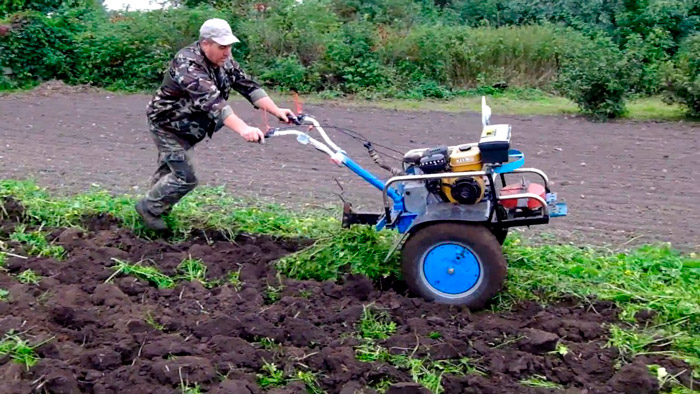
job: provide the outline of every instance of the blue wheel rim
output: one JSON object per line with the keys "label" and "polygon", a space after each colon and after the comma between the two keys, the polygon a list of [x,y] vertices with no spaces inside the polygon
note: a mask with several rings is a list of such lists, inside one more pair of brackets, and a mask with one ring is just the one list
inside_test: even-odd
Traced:
{"label": "blue wheel rim", "polygon": [[481,263],[471,249],[461,244],[452,242],[445,242],[437,245],[428,250],[423,256],[422,260],[423,264],[423,275],[427,284],[437,292],[448,297],[463,296],[474,291],[478,286],[481,281],[482,271]]}

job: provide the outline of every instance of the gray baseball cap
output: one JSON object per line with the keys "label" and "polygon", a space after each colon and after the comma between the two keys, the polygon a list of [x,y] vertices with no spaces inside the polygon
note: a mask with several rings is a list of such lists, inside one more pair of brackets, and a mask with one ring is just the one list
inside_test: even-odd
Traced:
{"label": "gray baseball cap", "polygon": [[229,45],[240,42],[240,41],[237,37],[233,35],[230,25],[225,20],[217,18],[207,20],[203,23],[200,29],[200,39],[210,39],[219,44],[220,45]]}

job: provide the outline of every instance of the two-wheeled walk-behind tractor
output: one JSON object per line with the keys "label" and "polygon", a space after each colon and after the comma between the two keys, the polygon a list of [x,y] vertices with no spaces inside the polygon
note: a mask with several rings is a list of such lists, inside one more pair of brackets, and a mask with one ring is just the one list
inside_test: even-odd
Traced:
{"label": "two-wheeled walk-behind tractor", "polygon": [[[556,193],[550,191],[548,179],[544,171],[524,167],[524,153],[510,148],[511,126],[507,124],[489,124],[491,110],[482,96],[482,131],[478,142],[409,150],[404,155],[401,169],[391,167],[382,162],[371,143],[365,140],[365,146],[376,163],[393,174],[385,182],[359,165],[331,140],[317,120],[305,113],[291,119],[297,126],[269,129],[266,138],[293,135],[302,144],[309,145],[329,155],[334,162],[346,167],[382,192],[384,213],[356,213],[349,203],[345,203],[342,221],[344,228],[356,224],[373,225],[377,230],[396,229],[402,236],[389,254],[401,246],[403,276],[410,291],[426,299],[441,303],[465,305],[471,308],[479,308],[500,291],[506,276],[506,262],[501,248],[510,227],[546,224],[553,217],[566,216],[567,203],[557,201]],[[519,175],[523,180],[507,184],[505,177],[511,174]],[[526,182],[523,174],[532,174],[543,183]],[[312,138],[308,133],[315,129],[325,142]]]}

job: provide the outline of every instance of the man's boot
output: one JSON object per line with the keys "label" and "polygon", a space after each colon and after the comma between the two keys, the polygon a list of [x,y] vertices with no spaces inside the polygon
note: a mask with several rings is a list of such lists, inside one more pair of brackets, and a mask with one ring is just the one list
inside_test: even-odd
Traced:
{"label": "man's boot", "polygon": [[146,200],[141,200],[136,203],[135,208],[136,210],[142,218],[146,227],[152,230],[158,231],[162,231],[169,230],[165,222],[161,217],[151,214],[145,206]]}

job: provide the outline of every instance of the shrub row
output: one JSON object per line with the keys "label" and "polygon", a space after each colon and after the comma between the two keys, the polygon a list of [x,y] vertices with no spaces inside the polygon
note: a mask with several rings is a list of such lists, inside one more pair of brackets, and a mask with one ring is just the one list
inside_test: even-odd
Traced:
{"label": "shrub row", "polygon": [[[221,17],[230,21],[242,42],[234,47],[234,55],[257,79],[272,88],[304,93],[325,91],[329,94],[357,94],[374,97],[425,98],[447,98],[475,88],[508,86],[540,89],[564,95],[577,103],[583,112],[602,120],[624,114],[626,98],[631,94],[648,92],[650,86],[664,87],[668,101],[686,104],[692,114],[698,114],[698,34],[685,38],[675,56],[670,57],[664,48],[675,42],[661,30],[645,37],[630,35],[623,49],[608,34],[587,35],[569,28],[544,23],[524,26],[477,27],[412,20],[407,15],[419,13],[418,4],[408,0],[387,0],[380,7],[364,9],[365,19],[351,16],[362,6],[335,0],[307,0],[300,4],[292,0],[278,0],[263,11],[252,6],[238,12],[205,6],[149,12],[107,13],[94,7],[66,8],[49,14],[33,11],[16,12],[7,18],[8,31],[0,37],[0,66],[4,71],[0,79],[0,89],[17,88],[52,79],[130,91],[153,90],[160,81],[167,63],[180,48],[196,39],[199,26],[206,18]],[[390,25],[376,22],[401,21]]]}

